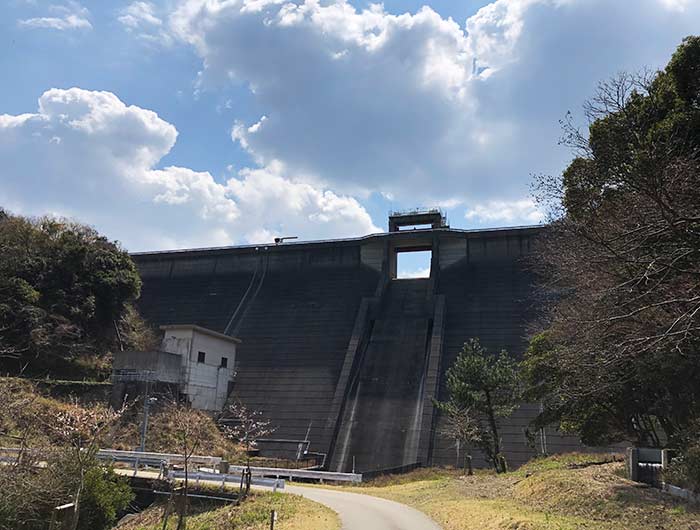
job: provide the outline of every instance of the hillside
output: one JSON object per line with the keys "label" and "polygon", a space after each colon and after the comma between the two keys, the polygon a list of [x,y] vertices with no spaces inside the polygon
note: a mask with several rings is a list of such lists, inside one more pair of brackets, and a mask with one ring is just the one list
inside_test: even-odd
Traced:
{"label": "hillside", "polygon": [[[338,516],[331,510],[321,505],[298,496],[293,495],[253,492],[245,502],[239,506],[228,506],[207,510],[202,510],[188,518],[187,525],[188,530],[264,530],[269,529],[270,511],[274,509],[279,516],[275,528],[281,530],[335,530],[340,528]],[[117,530],[162,530],[162,506],[154,506],[132,517],[116,527]],[[174,516],[169,520],[168,529],[176,528],[176,520]]]}
{"label": "hillside", "polygon": [[[57,443],[47,433],[44,424],[59,413],[80,407],[87,408],[95,404],[108,404],[108,389],[99,389],[104,385],[97,383],[34,381],[20,378],[0,377],[0,398],[11,396],[14,405],[12,414],[0,414],[0,446],[16,446],[24,435],[29,447],[43,447]],[[162,452],[179,452],[177,426],[173,422],[167,405],[160,408],[155,407],[150,416],[146,450]],[[139,446],[142,415],[140,405],[136,403],[128,408],[117,425],[108,432],[102,441],[102,447],[126,450],[132,450]],[[223,436],[212,417],[202,412],[191,411],[199,417],[206,434],[197,452],[223,457],[233,461],[244,458],[242,448]]]}
{"label": "hillside", "polygon": [[700,530],[700,507],[678,501],[657,490],[651,489],[623,478],[624,463],[599,455],[567,455],[532,461],[517,471],[499,475],[481,470],[471,477],[461,476],[458,472],[442,470],[420,470],[404,476],[382,478],[355,489],[360,492],[390,499],[410,505],[428,514],[447,530],[652,530]]}

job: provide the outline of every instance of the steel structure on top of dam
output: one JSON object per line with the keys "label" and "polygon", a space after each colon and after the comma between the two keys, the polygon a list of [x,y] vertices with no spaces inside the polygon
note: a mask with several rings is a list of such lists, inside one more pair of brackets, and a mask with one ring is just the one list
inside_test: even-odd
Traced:
{"label": "steel structure on top of dam", "polygon": [[[265,453],[294,458],[300,450],[325,454],[326,467],[335,471],[371,472],[416,464],[455,465],[463,458],[453,441],[443,438],[433,399],[445,399],[444,374],[467,339],[477,336],[490,351],[505,349],[520,357],[527,345],[526,326],[534,309],[532,277],[524,258],[530,255],[541,227],[476,230],[450,230],[440,213],[428,220],[413,212],[414,218],[394,219],[391,232],[347,239],[133,254],[144,283],[139,306],[146,319],[155,325],[195,324],[240,338],[231,397],[261,411],[278,430],[260,446]],[[504,451],[512,465],[522,463],[535,453],[525,437],[525,429],[538,410],[537,405],[524,404],[502,426]],[[416,250],[432,250],[429,278],[396,280],[397,254]],[[576,440],[553,432],[539,433],[551,453],[579,447]],[[403,224],[429,224],[430,228],[401,230]]]}

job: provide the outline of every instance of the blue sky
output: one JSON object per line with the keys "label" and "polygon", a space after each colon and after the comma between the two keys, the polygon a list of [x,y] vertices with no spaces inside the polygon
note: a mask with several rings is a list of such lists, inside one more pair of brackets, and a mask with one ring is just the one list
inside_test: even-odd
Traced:
{"label": "blue sky", "polygon": [[354,236],[385,229],[387,210],[439,205],[447,210],[452,227],[466,228],[533,224],[542,217],[528,194],[533,173],[559,173],[572,154],[558,145],[560,120],[569,110],[585,126],[579,110],[598,82],[622,70],[662,67],[683,37],[700,28],[700,0],[426,0],[391,0],[380,5],[365,1],[181,0],[123,2],[58,0],[8,0],[0,9],[0,67],[4,73],[0,94],[0,204],[19,214],[71,216],[93,225],[132,251],[263,242],[277,235],[297,235],[304,239]]}

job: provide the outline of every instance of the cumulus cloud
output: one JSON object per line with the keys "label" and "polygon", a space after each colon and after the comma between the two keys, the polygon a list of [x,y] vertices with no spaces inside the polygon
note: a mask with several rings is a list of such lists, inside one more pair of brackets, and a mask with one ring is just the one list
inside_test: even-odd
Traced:
{"label": "cumulus cloud", "polygon": [[89,222],[112,237],[120,237],[131,250],[231,244],[242,242],[258,242],[257,236],[269,241],[275,235],[292,233],[304,238],[358,235],[379,230],[356,199],[288,178],[283,164],[272,160],[266,167],[242,170],[226,179],[218,180],[208,172],[179,167],[157,168],[158,162],[172,149],[178,135],[175,127],[150,110],[126,105],[115,94],[71,88],[47,90],[39,99],[37,112],[18,115],[0,115],[0,159],[4,172],[4,184],[0,192],[0,202],[26,212],[53,212]]}
{"label": "cumulus cloud", "polygon": [[480,224],[491,225],[497,224],[508,225],[520,224],[525,225],[542,223],[545,218],[544,212],[537,206],[533,200],[527,199],[512,201],[491,201],[481,204],[477,204],[466,211],[465,216],[466,219]]}
{"label": "cumulus cloud", "polygon": [[[361,11],[346,1],[321,2],[314,0],[184,0],[169,19],[170,28],[179,39],[192,45],[203,61],[199,90],[223,90],[230,83],[249,87],[264,113],[264,120],[235,124],[232,136],[262,165],[278,159],[293,173],[350,193],[379,192],[405,203],[414,200],[419,189],[421,202],[519,200],[526,196],[531,172],[558,173],[571,154],[556,145],[560,134],[558,121],[569,110],[576,110],[595,88],[595,83],[622,69],[663,65],[683,36],[697,29],[700,8],[680,0],[495,0],[460,25],[426,7],[413,14],[393,15],[377,4]],[[667,7],[685,5],[687,17],[678,17]]]}
{"label": "cumulus cloud", "polygon": [[36,17],[25,19],[18,20],[19,27],[53,29],[61,31],[79,29],[92,29],[92,25],[89,19],[89,11],[77,2],[71,1],[64,5],[53,5],[49,8],[52,16]]}

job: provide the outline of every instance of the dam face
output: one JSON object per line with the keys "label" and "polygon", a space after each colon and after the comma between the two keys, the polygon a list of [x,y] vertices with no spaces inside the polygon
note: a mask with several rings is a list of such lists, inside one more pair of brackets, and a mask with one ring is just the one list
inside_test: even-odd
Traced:
{"label": "dam face", "polygon": [[[445,399],[444,375],[467,339],[477,336],[492,353],[505,349],[518,358],[528,345],[526,327],[534,308],[532,277],[524,260],[532,250],[540,228],[465,231],[436,226],[428,229],[397,231],[354,239],[133,254],[144,284],[138,307],[152,325],[195,324],[240,338],[231,397],[261,412],[277,430],[259,445],[264,454],[294,459],[300,448],[325,455],[325,466],[331,470],[370,472],[415,465],[457,465],[464,459],[460,448],[441,434],[441,421],[434,408],[433,399]],[[511,465],[521,464],[536,453],[525,438],[525,429],[538,410],[536,405],[524,404],[502,426],[504,451]],[[395,280],[398,252],[432,250],[430,278]],[[575,440],[547,430],[536,438],[538,450],[545,445],[550,453],[579,447]],[[483,458],[475,452],[475,465],[484,464]]]}

